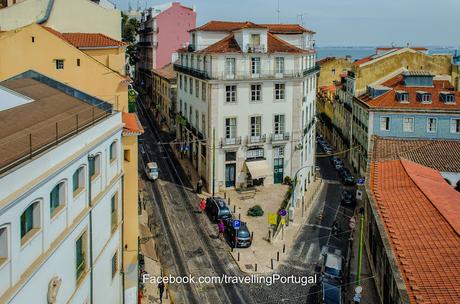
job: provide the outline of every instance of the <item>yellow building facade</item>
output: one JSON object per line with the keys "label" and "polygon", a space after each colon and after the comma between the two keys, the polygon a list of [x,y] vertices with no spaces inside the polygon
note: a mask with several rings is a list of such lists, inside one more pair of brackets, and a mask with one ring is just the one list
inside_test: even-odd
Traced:
{"label": "yellow building facade", "polygon": [[129,79],[121,73],[124,69],[124,45],[117,48],[98,50],[94,47],[90,50],[81,50],[67,41],[57,33],[36,24],[33,24],[10,31],[0,33],[0,82],[28,70],[34,70],[49,77],[96,97],[113,104],[115,109],[121,112],[125,112],[130,121],[125,127],[123,134],[124,164],[123,211],[124,215],[123,224],[123,272],[125,276],[125,294],[127,299],[132,299],[124,303],[137,303],[137,283],[138,219],[138,163],[137,136],[143,131],[134,113],[128,113],[128,89]]}

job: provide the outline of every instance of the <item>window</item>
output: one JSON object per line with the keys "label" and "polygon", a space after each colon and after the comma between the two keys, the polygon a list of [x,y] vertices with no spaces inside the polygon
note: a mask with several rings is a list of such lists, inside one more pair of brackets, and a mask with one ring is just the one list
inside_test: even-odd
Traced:
{"label": "window", "polygon": [[403,131],[406,132],[414,132],[414,118],[410,117],[404,117],[403,120]]}
{"label": "window", "polygon": [[112,258],[112,278],[114,278],[117,273],[118,267],[118,252],[115,252],[115,253]]}
{"label": "window", "polygon": [[111,143],[109,150],[109,154],[110,162],[112,162],[116,160],[117,156],[117,146],[116,141],[115,141]]}
{"label": "window", "polygon": [[448,103],[455,103],[455,95],[454,93],[446,92],[441,92],[440,95],[443,102]]}
{"label": "window", "polygon": [[275,115],[274,118],[274,133],[277,134],[284,134],[285,130],[285,115]]}
{"label": "window", "polygon": [[32,43],[36,42],[35,41],[35,37],[33,35],[31,38]]}
{"label": "window", "polygon": [[460,118],[454,118],[452,119],[451,120],[451,133],[460,133]]}
{"label": "window", "polygon": [[225,74],[226,78],[229,78],[233,79],[235,75],[235,58],[226,58],[225,63]]}
{"label": "window", "polygon": [[65,201],[65,183],[61,182],[53,188],[50,194],[50,212],[51,216],[53,216],[59,207],[64,205]]}
{"label": "window", "polygon": [[226,118],[225,121],[225,137],[228,138],[236,138],[237,130],[237,123],[236,125],[237,119],[235,118]]}
{"label": "window", "polygon": [[390,117],[381,117],[380,120],[380,130],[383,131],[389,131],[390,129]]}
{"label": "window", "polygon": [[260,46],[260,34],[251,34],[251,45],[254,46]]}
{"label": "window", "polygon": [[431,133],[435,133],[437,130],[437,119],[435,118],[428,118],[427,121],[427,132]]}
{"label": "window", "polygon": [[276,57],[275,60],[275,69],[276,73],[280,73],[280,74],[284,73],[284,57]]}
{"label": "window", "polygon": [[284,100],[285,98],[285,84],[283,83],[276,83],[275,86],[275,100]]}
{"label": "window", "polygon": [[33,229],[39,228],[40,226],[40,217],[39,202],[35,202],[30,205],[22,214],[20,218],[20,220],[21,243],[22,243],[29,238],[27,236],[32,234],[33,233]]}
{"label": "window", "polygon": [[192,96],[193,94],[193,79],[191,78],[189,78],[189,90],[190,88],[189,92]]}
{"label": "window", "polygon": [[192,53],[191,58],[191,66],[190,64],[191,68],[194,68],[194,56]]}
{"label": "window", "polygon": [[74,195],[80,192],[80,190],[84,188],[84,179],[85,181],[84,174],[84,167],[79,167],[74,173],[72,179],[72,187]]}
{"label": "window", "polygon": [[199,89],[200,81],[196,80],[195,81],[195,94],[196,98],[199,98]]}
{"label": "window", "polygon": [[283,146],[273,147],[274,158],[280,158],[284,157],[284,148]]}
{"label": "window", "polygon": [[264,149],[259,148],[257,149],[253,149],[247,150],[246,154],[246,158],[249,159],[259,159],[264,157]]}
{"label": "window", "polygon": [[235,103],[237,100],[237,86],[235,85],[227,85],[226,88],[226,102],[229,103]]}
{"label": "window", "polygon": [[251,101],[253,102],[257,101],[261,101],[261,84],[252,84],[251,87]]}
{"label": "window", "polygon": [[7,261],[9,256],[8,235],[8,231],[6,226],[2,227],[0,227],[0,266],[6,261]]}
{"label": "window", "polygon": [[187,103],[184,103],[184,116],[186,120],[187,118]]}
{"label": "window", "polygon": [[182,75],[179,75],[179,87],[182,91]]}
{"label": "window", "polygon": [[202,114],[201,127],[201,132],[204,134],[202,135],[206,135],[206,115],[204,114]]}
{"label": "window", "polygon": [[199,111],[197,110],[195,110],[195,127],[198,128],[199,128]]}
{"label": "window", "polygon": [[184,91],[186,92],[188,89],[188,77],[186,76],[184,76]]}
{"label": "window", "polygon": [[86,251],[87,243],[87,235],[85,231],[77,240],[76,243],[76,276],[77,282],[79,281],[85,272],[86,268],[86,261],[87,255],[86,256],[87,249]]}
{"label": "window", "polygon": [[204,81],[201,86],[201,97],[202,101],[206,102],[206,84]]}
{"label": "window", "polygon": [[261,116],[253,116],[251,117],[250,118],[250,133],[251,137],[260,137],[261,135]]}
{"label": "window", "polygon": [[118,193],[116,193],[112,196],[111,201],[111,226],[112,232],[114,231],[117,226],[118,222]]}
{"label": "window", "polygon": [[80,66],[80,60],[79,57],[76,61],[77,66]]}
{"label": "window", "polygon": [[260,58],[258,57],[255,57],[251,58],[251,72],[253,75],[256,74],[260,74],[260,70],[261,66]]}
{"label": "window", "polygon": [[100,154],[97,155],[89,159],[89,174],[91,179],[93,179],[97,177],[99,175],[100,171]]}
{"label": "window", "polygon": [[189,107],[189,115],[188,120],[191,124],[192,123],[192,119],[193,111],[191,104]]}
{"label": "window", "polygon": [[64,69],[64,60],[60,59],[56,59],[55,61],[56,69]]}
{"label": "window", "polygon": [[236,161],[236,152],[234,151],[230,151],[232,152],[226,152],[225,155],[225,161]]}
{"label": "window", "polygon": [[416,93],[417,99],[418,101],[424,103],[431,103],[432,98],[431,93],[422,92],[418,92]]}
{"label": "window", "polygon": [[129,149],[125,149],[124,152],[124,160],[128,162],[130,162],[130,151]]}

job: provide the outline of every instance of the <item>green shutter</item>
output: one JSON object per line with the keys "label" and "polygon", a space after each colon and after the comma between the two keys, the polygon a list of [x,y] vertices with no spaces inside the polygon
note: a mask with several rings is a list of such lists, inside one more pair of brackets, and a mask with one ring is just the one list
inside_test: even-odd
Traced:
{"label": "green shutter", "polygon": [[61,184],[57,184],[53,189],[50,194],[50,211],[52,214],[54,210],[58,207],[60,202],[59,197],[60,188]]}
{"label": "green shutter", "polygon": [[79,182],[79,177],[81,168],[80,168],[76,170],[73,175],[73,190],[74,192],[80,187]]}

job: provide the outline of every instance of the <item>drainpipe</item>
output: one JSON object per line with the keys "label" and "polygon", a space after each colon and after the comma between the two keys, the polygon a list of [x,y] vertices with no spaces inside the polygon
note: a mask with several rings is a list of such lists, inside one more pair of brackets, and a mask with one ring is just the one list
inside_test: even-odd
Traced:
{"label": "drainpipe", "polygon": [[[91,186],[91,177],[89,173],[89,165],[88,168],[88,201],[90,210],[89,211],[89,262],[90,284],[90,303],[93,304],[93,258],[92,237],[92,200],[91,195],[92,191]],[[95,155],[89,154],[88,157],[88,163],[95,159]]]}
{"label": "drainpipe", "polygon": [[54,4],[54,0],[49,0],[46,9],[44,16],[37,20],[36,22],[37,24],[41,24],[45,23],[48,19],[50,15]]}

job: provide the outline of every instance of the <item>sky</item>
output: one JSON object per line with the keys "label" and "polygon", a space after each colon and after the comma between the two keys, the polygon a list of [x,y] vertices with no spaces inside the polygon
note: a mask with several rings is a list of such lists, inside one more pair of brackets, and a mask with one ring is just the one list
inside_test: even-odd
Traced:
{"label": "sky", "polygon": [[[195,6],[197,11],[197,25],[201,25],[210,20],[243,21],[248,20],[257,23],[278,23],[278,15],[277,10],[279,1],[279,23],[302,23],[307,28],[315,31],[316,46],[322,47],[331,46],[372,46],[403,45],[409,44],[415,46],[460,46],[460,42],[458,9],[460,5],[459,0],[278,0],[184,0],[180,3],[190,7]],[[138,2],[142,8],[167,2],[154,0],[131,0],[131,7],[136,8]],[[128,9],[129,0],[112,0],[121,10]]]}

